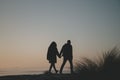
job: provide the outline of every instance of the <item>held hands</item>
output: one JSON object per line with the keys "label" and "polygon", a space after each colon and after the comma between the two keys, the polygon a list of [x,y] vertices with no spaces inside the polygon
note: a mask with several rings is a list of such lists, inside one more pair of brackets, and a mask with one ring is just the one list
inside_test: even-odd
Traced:
{"label": "held hands", "polygon": [[63,56],[60,55],[57,57],[61,58]]}

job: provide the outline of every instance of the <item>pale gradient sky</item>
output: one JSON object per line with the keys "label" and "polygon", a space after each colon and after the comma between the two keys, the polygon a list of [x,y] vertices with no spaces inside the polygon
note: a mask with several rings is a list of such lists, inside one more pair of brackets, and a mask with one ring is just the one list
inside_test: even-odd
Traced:
{"label": "pale gradient sky", "polygon": [[[66,40],[70,39],[72,42],[74,53],[74,61],[80,57],[84,57],[85,56],[91,58],[95,58],[96,55],[100,55],[101,53],[102,52],[112,48],[112,47],[116,46],[120,47],[120,1],[118,0],[0,0],[0,70],[4,69],[21,68],[29,68],[33,69],[36,68],[40,69],[49,67],[49,64],[46,58],[47,49],[49,45],[52,41],[56,41],[58,46],[58,48],[59,52],[61,48],[64,43],[66,43]],[[61,64],[62,60],[58,59],[57,67],[59,68]]]}

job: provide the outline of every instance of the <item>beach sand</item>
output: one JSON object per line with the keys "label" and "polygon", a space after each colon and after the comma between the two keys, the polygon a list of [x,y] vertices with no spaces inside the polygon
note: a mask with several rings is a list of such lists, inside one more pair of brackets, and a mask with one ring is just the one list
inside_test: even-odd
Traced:
{"label": "beach sand", "polygon": [[80,80],[78,78],[80,77],[74,74],[40,74],[38,75],[14,75],[6,76],[2,76],[1,75],[0,80]]}

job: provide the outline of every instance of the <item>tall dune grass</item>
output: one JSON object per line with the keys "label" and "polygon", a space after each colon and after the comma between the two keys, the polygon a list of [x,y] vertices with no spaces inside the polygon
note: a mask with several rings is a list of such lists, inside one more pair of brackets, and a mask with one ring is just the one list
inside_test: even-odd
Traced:
{"label": "tall dune grass", "polygon": [[82,62],[80,61],[77,62],[75,66],[75,72],[81,76],[79,77],[83,77],[82,78],[87,80],[91,79],[96,80],[120,80],[120,51],[119,49],[115,47],[116,48],[112,48],[114,49],[108,51],[104,53],[103,53],[102,57],[99,58],[99,60],[92,61],[92,60],[85,58],[84,58]]}

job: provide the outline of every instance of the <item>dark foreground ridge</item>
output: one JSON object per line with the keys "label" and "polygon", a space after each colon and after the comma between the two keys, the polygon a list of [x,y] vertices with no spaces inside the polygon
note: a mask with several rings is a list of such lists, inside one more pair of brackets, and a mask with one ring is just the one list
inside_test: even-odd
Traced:
{"label": "dark foreground ridge", "polygon": [[16,75],[6,76],[2,76],[1,75],[0,80],[120,80],[120,77],[116,77],[112,78],[109,76],[109,78],[105,76],[103,77],[104,76],[101,77],[96,75],[92,76],[93,75],[89,76],[91,75],[87,76],[89,75],[84,76],[79,74],[40,74],[38,75]]}
{"label": "dark foreground ridge", "polygon": [[6,76],[2,76],[1,75],[0,80],[81,80],[77,78],[79,77],[79,76],[75,74],[41,74],[39,75],[16,75]]}

